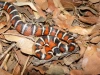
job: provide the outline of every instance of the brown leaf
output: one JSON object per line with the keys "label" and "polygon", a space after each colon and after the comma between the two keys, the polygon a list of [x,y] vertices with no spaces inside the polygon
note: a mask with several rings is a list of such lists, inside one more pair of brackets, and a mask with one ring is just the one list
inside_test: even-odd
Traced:
{"label": "brown leaf", "polygon": [[0,41],[0,53],[2,53],[2,43]]}
{"label": "brown leaf", "polygon": [[[7,22],[2,22],[2,23],[0,23],[1,27],[3,27],[2,29],[0,29],[0,34],[3,33],[9,29],[11,25],[10,23],[7,24]],[[6,25],[7,24],[7,25]],[[5,26],[5,27],[4,27]]]}
{"label": "brown leaf", "polygon": [[9,14],[5,11],[2,12],[6,15],[5,19],[8,23],[9,22],[10,18]]}
{"label": "brown leaf", "polygon": [[54,11],[56,7],[55,6],[53,0],[48,0],[48,7],[47,11],[50,12]]}
{"label": "brown leaf", "polygon": [[71,70],[70,75],[84,75],[84,72],[81,70]]}
{"label": "brown leaf", "polygon": [[100,0],[89,0],[90,2],[95,3],[100,1]]}
{"label": "brown leaf", "polygon": [[15,2],[17,0],[3,0],[1,1],[10,2]]}
{"label": "brown leaf", "polygon": [[65,66],[62,66],[62,70],[63,69],[65,74],[69,74],[70,70],[69,71],[69,67]]}
{"label": "brown leaf", "polygon": [[[32,9],[29,7],[26,6],[22,8],[17,6],[16,8],[20,13],[24,13],[26,16],[33,15],[33,14],[34,13],[29,11],[31,10],[32,11]],[[25,23],[25,16],[24,18],[21,14],[20,16],[21,18]],[[29,9],[27,8],[29,8],[31,9]]]}
{"label": "brown leaf", "polygon": [[[36,67],[38,66],[33,66],[34,69],[37,70],[42,74],[44,74],[46,72],[44,71],[48,69],[48,68],[43,66],[42,64],[41,66]],[[45,68],[46,68],[47,69],[45,69]]]}
{"label": "brown leaf", "polygon": [[48,6],[47,0],[34,0],[34,1],[38,6],[39,4],[39,6],[41,9],[45,10],[49,7]]}
{"label": "brown leaf", "polygon": [[39,5],[41,5],[48,0],[34,0],[35,3]]}
{"label": "brown leaf", "polygon": [[4,70],[0,68],[0,75],[13,75]]}
{"label": "brown leaf", "polygon": [[50,65],[49,70],[46,71],[47,74],[55,75],[53,74],[57,75],[61,75],[65,73],[64,72],[61,66],[55,65]]}
{"label": "brown leaf", "polygon": [[95,36],[97,37],[93,37],[90,41],[90,42],[95,43],[99,43],[100,41],[100,36]]}
{"label": "brown leaf", "polygon": [[15,0],[18,2],[28,2],[28,0]]}
{"label": "brown leaf", "polygon": [[63,14],[65,15],[61,14],[59,15],[58,16],[58,17],[62,22],[66,24],[65,28],[67,28],[68,25],[68,28],[71,26],[75,18],[75,16],[73,16],[70,14]]}
{"label": "brown leaf", "polygon": [[17,64],[14,69],[13,71],[13,75],[20,75],[21,70],[21,66],[18,64]]}
{"label": "brown leaf", "polygon": [[96,24],[98,19],[98,17],[94,16],[85,17],[81,16],[80,15],[79,20],[81,20],[83,22],[90,24]]}
{"label": "brown leaf", "polygon": [[24,37],[21,37],[21,35],[18,36],[17,34],[13,35],[14,33],[15,32],[16,34],[16,31],[13,31],[13,30],[6,33],[8,34],[4,34],[4,35],[7,40],[17,42],[17,46],[22,49],[20,50],[24,53],[32,55],[34,54],[34,50],[32,49],[34,42],[31,40]]}
{"label": "brown leaf", "polygon": [[84,2],[80,0],[60,0],[61,4],[65,7],[63,8],[71,8],[71,10],[73,6],[79,6]]}
{"label": "brown leaf", "polygon": [[60,1],[61,0],[53,0],[55,7],[61,9],[59,10],[63,10],[64,9]]}
{"label": "brown leaf", "polygon": [[75,7],[73,3],[73,2],[66,0],[60,0],[61,3],[64,8],[70,10],[74,10],[75,12]]}
{"label": "brown leaf", "polygon": [[[38,11],[37,14],[39,14],[35,16],[38,16],[38,18],[42,16],[44,18],[46,18],[46,15],[41,9],[37,4],[36,7]],[[33,13],[35,14],[35,12]]]}
{"label": "brown leaf", "polygon": [[16,50],[18,51],[15,51],[18,58],[19,63],[22,65],[24,65],[26,60],[28,56],[26,56],[23,54],[22,54],[20,50]]}
{"label": "brown leaf", "polygon": [[3,13],[7,16],[5,17],[6,16],[2,17],[2,19],[0,21],[0,34],[6,31],[10,28],[11,24],[9,20],[10,20],[10,18],[7,12],[5,11],[1,12]]}
{"label": "brown leaf", "polygon": [[[97,17],[98,13],[98,12],[92,8],[91,8],[87,6],[82,6],[84,7],[80,7],[77,9],[84,11],[88,11],[96,15]],[[83,12],[79,12],[83,14],[85,13]],[[90,15],[90,17],[91,17],[91,16]]]}
{"label": "brown leaf", "polygon": [[33,69],[31,71],[27,71],[29,72],[25,71],[26,73],[23,74],[24,75],[27,73],[30,73],[28,74],[31,75],[40,75],[42,74],[38,71]]}
{"label": "brown leaf", "polygon": [[32,2],[16,2],[18,3],[13,3],[14,5],[21,6],[27,5],[31,7],[31,9],[34,9],[32,10],[37,11],[36,7],[34,6]]}
{"label": "brown leaf", "polygon": [[[83,58],[82,66],[85,74],[100,74],[100,69],[99,71],[100,67],[100,62],[99,64],[100,60],[100,57],[97,56],[100,55],[100,52],[98,50],[97,52],[97,47],[94,45],[90,45],[88,46]],[[97,60],[96,61],[96,59],[97,59]]]}
{"label": "brown leaf", "polygon": [[61,28],[65,29],[69,27],[68,26],[65,22],[58,19],[53,20],[55,21],[56,25],[57,25]]}
{"label": "brown leaf", "polygon": [[48,4],[47,0],[41,5],[41,7],[44,11],[45,10],[48,8]]}
{"label": "brown leaf", "polygon": [[64,29],[69,28],[72,24],[75,18],[75,17],[71,15],[68,13],[66,14],[60,13],[60,10],[58,8],[54,10],[53,15],[53,21],[54,19],[56,26],[57,24],[60,28]]}
{"label": "brown leaf", "polygon": [[100,49],[100,41],[97,45],[98,49],[97,47],[98,52]]}
{"label": "brown leaf", "polygon": [[79,59],[80,58],[79,54],[72,54],[74,55],[70,55],[69,57],[63,59],[64,63],[67,65],[69,65],[74,62],[74,61]]}
{"label": "brown leaf", "polygon": [[73,26],[69,28],[69,31],[75,33],[77,33],[81,35],[88,35],[94,32],[93,30],[94,30],[96,26],[88,27],[90,28],[85,28],[78,26]]}
{"label": "brown leaf", "polygon": [[5,22],[0,22],[0,29],[1,29],[5,26],[6,26],[7,23]]}
{"label": "brown leaf", "polygon": [[84,36],[82,39],[82,37],[78,37],[78,40],[77,38],[76,42],[78,45],[80,49],[79,53],[81,58],[83,56],[86,49],[85,45],[86,47],[86,41],[85,40],[87,39],[83,40]]}
{"label": "brown leaf", "polygon": [[94,15],[92,12],[88,11],[87,10],[84,14],[84,16],[89,16],[87,17],[91,16],[95,16]]}

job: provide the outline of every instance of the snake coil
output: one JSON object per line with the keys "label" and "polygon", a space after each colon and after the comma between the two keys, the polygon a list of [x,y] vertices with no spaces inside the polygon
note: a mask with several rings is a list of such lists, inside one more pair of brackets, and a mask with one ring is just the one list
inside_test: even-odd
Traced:
{"label": "snake coil", "polygon": [[[31,25],[31,24],[24,23],[19,16],[17,9],[11,4],[12,3],[0,1],[0,7],[8,13],[10,17],[11,21],[12,24],[17,31],[22,34],[26,36],[32,35],[37,36],[41,36],[36,42],[34,46],[35,50],[35,52],[36,56],[40,59],[44,59],[47,60],[51,58],[52,58],[52,57],[54,54],[58,56],[59,56],[59,53],[65,53],[72,52],[78,47],[76,43],[75,44],[75,39],[70,33],[61,31],[62,30],[57,29],[53,27],[47,26],[37,26],[34,24]],[[45,44],[45,52],[47,53],[42,53],[41,50],[42,46],[44,46]],[[64,44],[59,40],[62,40],[66,42],[66,44]]]}

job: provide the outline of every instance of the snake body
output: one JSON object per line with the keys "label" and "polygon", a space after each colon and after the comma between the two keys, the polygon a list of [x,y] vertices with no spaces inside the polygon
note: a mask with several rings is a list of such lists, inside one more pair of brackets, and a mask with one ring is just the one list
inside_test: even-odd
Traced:
{"label": "snake body", "polygon": [[[34,46],[36,56],[40,59],[44,59],[47,60],[51,58],[52,58],[52,57],[54,54],[57,55],[60,53],[65,53],[74,51],[76,49],[77,45],[75,42],[75,40],[73,36],[68,32],[65,32],[53,27],[49,26],[37,26],[34,24],[32,24],[24,23],[19,16],[19,14],[17,10],[11,3],[7,2],[0,1],[0,8],[1,8],[7,12],[9,14],[11,22],[15,29],[20,33],[26,36],[32,35],[40,37],[36,42]],[[45,46],[45,51],[46,53],[41,52],[41,48],[44,44]],[[64,44],[59,40],[62,40],[66,42],[66,44]]]}

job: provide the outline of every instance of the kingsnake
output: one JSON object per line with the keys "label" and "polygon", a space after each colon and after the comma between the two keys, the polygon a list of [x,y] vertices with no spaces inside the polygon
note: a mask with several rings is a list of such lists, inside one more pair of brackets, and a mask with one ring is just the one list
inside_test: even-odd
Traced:
{"label": "kingsnake", "polygon": [[[11,22],[15,29],[20,33],[26,36],[32,35],[37,36],[41,36],[36,42],[34,46],[36,57],[40,58],[38,59],[43,59],[47,60],[51,58],[52,58],[52,57],[54,54],[58,56],[60,52],[61,53],[65,53],[72,52],[79,46],[75,43],[75,39],[69,32],[65,32],[53,27],[49,26],[37,26],[34,24],[31,25],[31,24],[24,23],[19,16],[19,14],[17,10],[11,3],[7,2],[0,1],[0,5],[1,9],[5,10],[9,15],[10,16]],[[45,52],[47,53],[43,53],[41,50],[41,49],[44,45],[45,47]],[[66,42],[66,44],[64,44],[59,40],[62,40]]]}

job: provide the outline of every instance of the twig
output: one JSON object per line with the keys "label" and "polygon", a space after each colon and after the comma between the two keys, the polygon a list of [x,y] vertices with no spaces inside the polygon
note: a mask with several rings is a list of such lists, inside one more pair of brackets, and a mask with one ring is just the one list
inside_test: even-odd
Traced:
{"label": "twig", "polygon": [[5,65],[9,56],[9,54],[7,54],[3,62],[0,67],[1,68]]}
{"label": "twig", "polygon": [[24,72],[26,68],[26,66],[30,58],[30,56],[28,56],[28,57],[22,70],[21,75],[23,75]]}
{"label": "twig", "polygon": [[4,53],[0,56],[0,60],[12,49],[16,44],[14,42]]}

